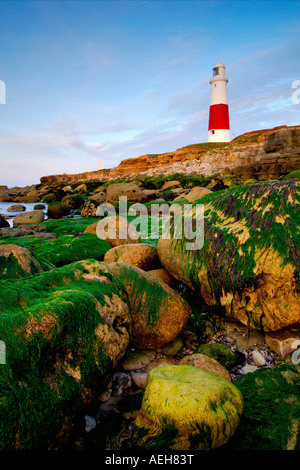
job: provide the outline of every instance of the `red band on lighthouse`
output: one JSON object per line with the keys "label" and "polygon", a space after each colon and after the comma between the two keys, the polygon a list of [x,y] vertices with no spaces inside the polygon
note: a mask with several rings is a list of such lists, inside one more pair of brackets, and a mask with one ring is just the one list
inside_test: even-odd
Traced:
{"label": "red band on lighthouse", "polygon": [[216,104],[210,106],[209,115],[209,121],[208,130],[217,129],[230,129],[229,124],[229,112],[228,105],[226,104]]}
{"label": "red band on lighthouse", "polygon": [[225,66],[220,62],[218,62],[213,69],[213,76],[210,81],[211,87],[211,92],[208,127],[208,142],[230,142],[230,132],[229,115],[227,91],[227,86],[228,80],[225,74]]}

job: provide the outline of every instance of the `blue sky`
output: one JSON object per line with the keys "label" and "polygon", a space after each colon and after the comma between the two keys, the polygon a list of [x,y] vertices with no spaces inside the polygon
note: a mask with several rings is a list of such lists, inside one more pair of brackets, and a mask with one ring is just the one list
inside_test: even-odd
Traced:
{"label": "blue sky", "polygon": [[38,183],[41,176],[52,174],[75,173],[97,169],[100,159],[106,169],[118,165],[121,160],[150,153],[164,153],[193,143],[206,142],[210,93],[209,81],[213,66],[220,60],[227,68],[231,132],[232,138],[249,131],[281,125],[299,125],[300,105],[292,102],[292,82],[300,79],[300,1],[275,1],[120,0],[0,0],[0,79],[6,84],[6,103],[0,105],[0,185],[21,186]]}

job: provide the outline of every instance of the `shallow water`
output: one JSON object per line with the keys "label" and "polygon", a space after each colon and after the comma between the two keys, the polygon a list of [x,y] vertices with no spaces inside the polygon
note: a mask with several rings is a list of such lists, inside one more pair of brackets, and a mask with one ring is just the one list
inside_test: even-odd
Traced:
{"label": "shallow water", "polygon": [[[14,216],[20,213],[21,212],[7,212],[7,209],[13,205],[20,204],[21,204],[26,207],[26,211],[26,212],[30,211],[34,210],[34,206],[39,203],[35,202],[36,203],[26,203],[6,202],[2,202],[1,200],[0,205],[0,215],[3,215],[9,223],[11,227],[13,226],[13,222]],[[43,209],[43,210],[46,215],[47,209],[47,204],[43,203],[41,204],[45,205],[45,209]],[[21,211],[24,212],[25,212],[25,211]]]}

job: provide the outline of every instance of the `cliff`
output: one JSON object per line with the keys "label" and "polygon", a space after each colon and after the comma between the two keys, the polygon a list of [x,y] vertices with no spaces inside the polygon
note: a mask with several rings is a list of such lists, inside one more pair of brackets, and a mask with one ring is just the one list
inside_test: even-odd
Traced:
{"label": "cliff", "polygon": [[234,174],[243,180],[254,178],[260,180],[275,179],[289,172],[300,168],[300,126],[282,126],[274,128],[255,131],[244,134],[227,143],[208,143],[192,144],[168,153],[153,155],[144,155],[139,157],[123,160],[117,167],[78,174],[69,174],[45,176],[40,179],[42,184],[70,183],[75,181],[102,180],[122,178],[127,179],[146,175],[182,173],[193,173],[202,174],[209,177],[221,174],[227,175]]}

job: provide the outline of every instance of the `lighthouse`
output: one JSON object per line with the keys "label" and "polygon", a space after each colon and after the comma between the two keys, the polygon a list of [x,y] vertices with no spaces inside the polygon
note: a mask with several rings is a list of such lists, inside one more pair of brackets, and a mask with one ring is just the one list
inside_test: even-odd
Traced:
{"label": "lighthouse", "polygon": [[225,66],[219,61],[213,68],[213,76],[211,80],[210,79],[211,89],[208,132],[208,142],[230,142],[230,133],[229,116],[227,92],[227,86],[228,80],[225,75]]}

